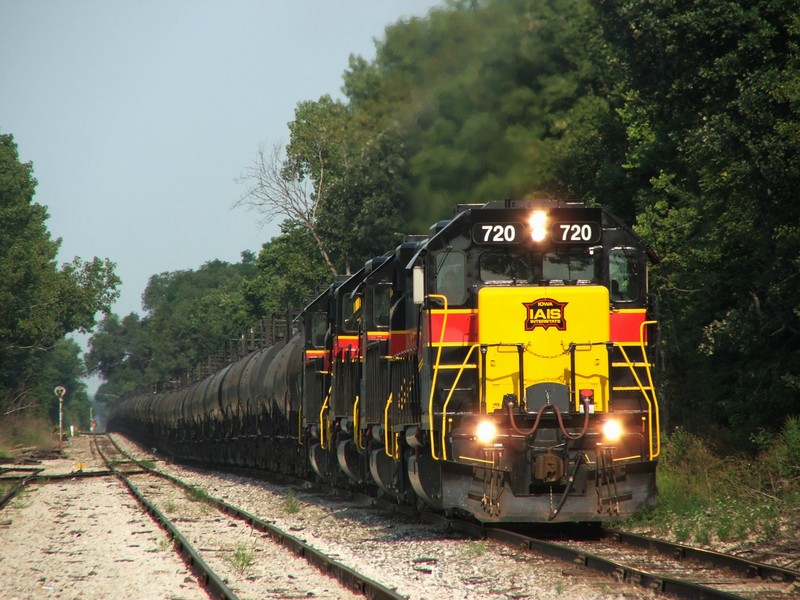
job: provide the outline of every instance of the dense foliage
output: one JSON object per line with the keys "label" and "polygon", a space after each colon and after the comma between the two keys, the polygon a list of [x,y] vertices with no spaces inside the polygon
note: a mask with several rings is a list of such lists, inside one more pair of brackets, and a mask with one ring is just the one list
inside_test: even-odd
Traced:
{"label": "dense foliage", "polygon": [[255,275],[255,255],[244,251],[241,263],[233,265],[222,261],[212,261],[195,270],[176,271],[152,276],[143,295],[143,307],[147,312],[145,318],[133,313],[121,319],[113,313],[105,317],[90,341],[90,349],[85,358],[89,372],[99,374],[105,381],[98,391],[97,400],[103,403],[112,403],[125,392],[153,383],[181,378],[206,361],[217,358],[229,342],[236,339],[252,320],[242,294],[243,284]]}
{"label": "dense foliage", "polygon": [[765,0],[744,4],[735,1],[687,2],[660,0],[653,2],[598,2],[598,17],[615,73],[614,88],[609,96],[625,132],[624,154],[618,156],[639,220],[639,229],[664,259],[654,273],[653,286],[660,300],[668,385],[665,392],[674,418],[690,427],[730,427],[740,442],[761,427],[778,428],[787,414],[798,413],[800,394],[800,304],[796,292],[800,283],[800,205],[795,199],[800,183],[800,23],[794,2]]}
{"label": "dense foliage", "polygon": [[[633,517],[627,524],[681,542],[714,546],[725,543],[727,552],[752,551],[754,544],[767,544],[794,557],[800,526],[794,516],[800,505],[800,417],[788,418],[781,431],[757,437],[757,455],[741,457],[721,456],[700,437],[679,429],[666,436],[657,474],[659,493],[658,504]],[[730,548],[733,541],[740,541],[740,548]]]}
{"label": "dense foliage", "polygon": [[77,257],[70,263],[58,265],[55,259],[61,241],[52,239],[46,226],[47,212],[45,207],[33,201],[36,184],[31,163],[20,163],[12,135],[0,134],[0,418],[17,413],[49,414],[57,420],[58,403],[53,391],[57,385],[66,386],[65,409],[80,414],[80,422],[86,426],[89,418],[86,391],[81,379],[85,375],[77,344],[63,339],[66,334],[77,331],[87,331],[94,326],[96,313],[109,310],[118,293],[119,280],[114,273],[114,263],[96,258],[86,263]]}

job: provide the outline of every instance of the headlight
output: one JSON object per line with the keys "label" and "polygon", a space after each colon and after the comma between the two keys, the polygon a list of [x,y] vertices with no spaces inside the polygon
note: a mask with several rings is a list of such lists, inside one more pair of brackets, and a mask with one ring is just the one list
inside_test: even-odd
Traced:
{"label": "headlight", "polygon": [[623,436],[623,428],[620,422],[616,420],[610,419],[604,422],[602,426],[602,431],[605,442],[617,442]]}
{"label": "headlight", "polygon": [[479,442],[483,445],[488,445],[493,443],[497,434],[496,425],[491,421],[482,421],[478,426],[476,432],[476,436]]}
{"label": "headlight", "polygon": [[547,232],[547,214],[543,211],[534,211],[529,218],[529,223],[531,230],[531,239],[535,242],[541,242],[546,238]]}

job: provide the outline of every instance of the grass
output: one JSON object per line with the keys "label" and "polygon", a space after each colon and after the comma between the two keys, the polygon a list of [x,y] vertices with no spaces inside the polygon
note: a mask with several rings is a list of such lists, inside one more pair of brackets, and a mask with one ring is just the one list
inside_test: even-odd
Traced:
{"label": "grass", "polygon": [[465,553],[468,558],[477,558],[484,555],[487,549],[485,542],[481,541],[471,541],[466,545]]}
{"label": "grass", "polygon": [[210,495],[203,489],[198,486],[190,486],[185,492],[185,497],[190,501],[195,502],[199,502],[210,505],[214,503]]}
{"label": "grass", "polygon": [[244,545],[239,545],[234,551],[229,560],[232,568],[240,575],[244,574],[255,562],[254,551],[246,546]]}
{"label": "grass", "polygon": [[301,504],[294,495],[294,491],[289,487],[286,498],[284,499],[282,507],[285,513],[290,514],[295,514],[301,511]]}
{"label": "grass", "polygon": [[29,415],[17,416],[12,415],[0,419],[0,457],[9,459],[15,457],[15,449],[24,448],[51,449],[57,446],[57,435],[53,435],[51,431],[52,427],[44,418]]}
{"label": "grass", "polygon": [[786,516],[800,512],[800,417],[789,418],[780,434],[764,434],[755,439],[761,449],[757,457],[717,455],[706,441],[699,437],[679,430],[665,438],[657,474],[659,497],[657,505],[634,516],[626,524],[633,528],[645,528],[680,542],[702,545],[748,543],[779,542],[785,537],[798,535],[794,524]]}

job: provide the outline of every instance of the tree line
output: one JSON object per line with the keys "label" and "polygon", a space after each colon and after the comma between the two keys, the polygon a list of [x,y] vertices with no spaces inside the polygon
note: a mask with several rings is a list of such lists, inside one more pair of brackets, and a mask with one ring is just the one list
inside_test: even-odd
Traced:
{"label": "tree line", "polygon": [[68,390],[63,404],[70,422],[89,426],[89,400],[83,380],[87,374],[78,343],[64,336],[73,332],[89,332],[95,325],[95,315],[101,311],[108,311],[118,296],[119,279],[114,272],[114,264],[107,259],[94,258],[88,262],[76,257],[72,262],[59,265],[56,259],[61,240],[52,238],[46,227],[47,208],[33,201],[36,185],[32,163],[20,163],[17,147],[11,134],[0,134],[0,422],[14,416],[46,415],[53,423],[58,421],[59,401],[54,392],[56,386],[62,385]]}
{"label": "tree line", "polygon": [[107,317],[92,340],[88,368],[106,377],[110,398],[137,382],[174,375],[268,312],[300,305],[335,274],[348,274],[398,242],[404,233],[424,233],[432,222],[450,216],[454,204],[533,195],[575,199],[605,206],[632,224],[660,257],[649,285],[658,300],[660,331],[658,359],[661,397],[668,427],[680,426],[741,445],[762,429],[777,429],[800,405],[800,213],[795,190],[800,189],[800,16],[790,0],[614,0],[452,0],[423,18],[406,19],[387,28],[373,60],[352,56],[343,77],[342,100],[327,96],[298,103],[286,147],[264,148],[243,172],[240,206],[255,207],[265,220],[281,219],[281,233],[238,265],[208,264],[196,271],[153,276],[146,292],[146,316]]}

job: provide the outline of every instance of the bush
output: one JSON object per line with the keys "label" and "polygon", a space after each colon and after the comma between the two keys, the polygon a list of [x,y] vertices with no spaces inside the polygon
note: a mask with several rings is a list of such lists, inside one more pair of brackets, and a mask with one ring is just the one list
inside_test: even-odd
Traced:
{"label": "bush", "polygon": [[32,448],[47,450],[54,448],[57,443],[57,436],[51,432],[51,426],[45,418],[26,416],[9,416],[0,420],[0,457],[13,458],[18,450],[22,448]]}
{"label": "bush", "polygon": [[756,442],[762,450],[761,460],[776,478],[800,478],[800,416],[789,417],[780,434],[772,435],[763,431],[754,437]]}
{"label": "bush", "polygon": [[633,527],[644,525],[682,541],[710,544],[715,540],[726,542],[752,539],[773,541],[781,536],[782,528],[788,524],[780,516],[796,513],[800,504],[800,417],[790,417],[779,434],[760,433],[756,442],[762,450],[757,459],[745,456],[719,457],[702,438],[681,430],[665,436],[657,474],[659,498],[656,506],[635,516],[628,524]]}

